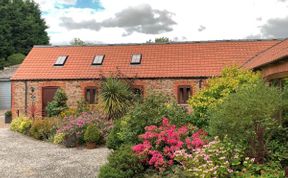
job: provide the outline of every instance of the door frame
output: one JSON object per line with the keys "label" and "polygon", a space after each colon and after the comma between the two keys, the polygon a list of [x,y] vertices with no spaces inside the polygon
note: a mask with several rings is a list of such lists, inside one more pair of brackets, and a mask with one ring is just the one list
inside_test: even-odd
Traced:
{"label": "door frame", "polygon": [[57,92],[57,89],[61,88],[58,86],[46,86],[41,88],[42,94],[42,105],[41,103],[42,107],[41,105],[42,113],[41,112],[42,117],[45,117],[46,116],[44,104],[44,90],[47,89],[56,89]]}

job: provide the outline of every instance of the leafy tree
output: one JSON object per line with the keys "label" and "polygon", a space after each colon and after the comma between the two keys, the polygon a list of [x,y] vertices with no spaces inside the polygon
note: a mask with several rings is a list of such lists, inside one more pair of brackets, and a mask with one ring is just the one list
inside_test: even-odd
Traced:
{"label": "leafy tree", "polygon": [[68,99],[66,94],[64,90],[62,89],[58,89],[52,101],[48,103],[47,107],[46,108],[47,113],[49,117],[56,116],[58,116],[60,113],[68,108],[66,102],[67,104],[67,99]]}
{"label": "leafy tree", "polygon": [[79,38],[74,38],[70,43],[70,45],[77,46],[83,46],[87,44]]}
{"label": "leafy tree", "polygon": [[9,56],[8,55],[7,62],[9,66],[18,64],[22,63],[23,59],[24,60],[25,57],[26,56],[21,53],[15,53],[17,54],[13,54]]}
{"label": "leafy tree", "polygon": [[192,107],[193,111],[193,115],[195,122],[194,122],[198,127],[202,127],[207,126],[208,121],[208,117],[207,112],[209,108],[214,107],[219,104],[223,102],[231,93],[235,93],[240,86],[249,85],[257,83],[261,78],[259,73],[255,73],[251,71],[237,68],[236,66],[232,67],[226,68],[221,72],[221,77],[215,77],[208,80],[204,89],[203,89],[190,98],[188,102],[191,107]]}
{"label": "leafy tree", "polygon": [[146,41],[146,43],[166,43],[170,42],[170,39],[167,37],[158,37],[160,38],[155,38],[154,42],[150,39],[151,40]]}
{"label": "leafy tree", "polygon": [[222,138],[226,135],[236,143],[242,143],[247,146],[249,155],[254,158],[256,158],[256,162],[263,163],[267,153],[265,138],[270,138],[269,132],[280,126],[280,122],[274,117],[280,110],[282,106],[282,94],[278,88],[267,86],[264,82],[260,82],[254,85],[243,86],[235,93],[229,96],[220,104],[210,110],[209,133],[215,136],[219,136]]}
{"label": "leafy tree", "polygon": [[155,38],[155,43],[166,43],[170,42],[169,38],[167,37],[161,37],[159,38]]}
{"label": "leafy tree", "polygon": [[47,27],[44,20],[41,17],[41,13],[38,6],[34,1],[28,0],[1,0],[0,5],[0,59],[2,59],[0,69],[4,65],[10,65],[3,60],[7,60],[7,57],[15,53],[21,53],[25,55],[28,53],[33,46],[39,44],[44,45],[49,43],[49,39],[46,31]]}

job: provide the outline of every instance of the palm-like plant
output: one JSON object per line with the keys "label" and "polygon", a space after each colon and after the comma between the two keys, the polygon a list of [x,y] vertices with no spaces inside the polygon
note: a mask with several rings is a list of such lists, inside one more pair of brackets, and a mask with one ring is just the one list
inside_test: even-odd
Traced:
{"label": "palm-like plant", "polygon": [[130,86],[126,81],[118,79],[119,78],[107,78],[102,84],[102,89],[100,95],[101,101],[104,107],[104,110],[110,119],[115,119],[121,117],[126,112],[129,105],[131,104],[132,94],[130,87]]}

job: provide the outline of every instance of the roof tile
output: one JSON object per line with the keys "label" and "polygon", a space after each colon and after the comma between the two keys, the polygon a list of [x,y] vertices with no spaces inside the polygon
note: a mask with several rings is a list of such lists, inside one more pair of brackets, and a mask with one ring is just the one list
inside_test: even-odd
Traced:
{"label": "roof tile", "polygon": [[[241,65],[250,58],[260,51],[262,51],[278,43],[278,40],[265,40],[263,41],[227,41],[191,43],[154,44],[128,45],[114,45],[90,46],[38,47],[34,47],[25,59],[12,78],[12,80],[32,80],[55,79],[86,79],[99,78],[103,75],[108,75],[118,70],[127,77],[150,78],[198,77],[218,76],[223,67],[235,64]],[[105,59],[101,66],[92,66],[91,64],[93,57],[98,54],[105,54]],[[141,65],[130,65],[131,55],[135,53],[142,53]],[[67,55],[69,56],[64,66],[53,66],[58,56]]]}

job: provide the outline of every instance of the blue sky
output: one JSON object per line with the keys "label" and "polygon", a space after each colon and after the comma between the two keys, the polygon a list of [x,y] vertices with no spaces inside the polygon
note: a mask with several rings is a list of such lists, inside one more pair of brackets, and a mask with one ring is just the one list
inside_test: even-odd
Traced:
{"label": "blue sky", "polygon": [[68,44],[74,38],[79,38],[85,41],[95,43],[140,43],[163,36],[168,37],[172,40],[177,41],[225,40],[229,39],[266,38],[281,38],[288,37],[288,0],[232,0],[201,0],[196,1],[186,0],[171,1],[163,0],[123,0],[119,1],[115,0],[35,0],[40,6],[42,12],[42,16],[45,20],[49,28],[47,31],[52,44]]}
{"label": "blue sky", "polygon": [[[78,0],[73,4],[68,4],[70,3],[66,4],[60,3],[60,7],[67,8],[73,7],[78,8],[89,8],[97,10],[102,10],[104,9],[100,2],[95,0]],[[58,5],[59,7],[59,4]]]}

